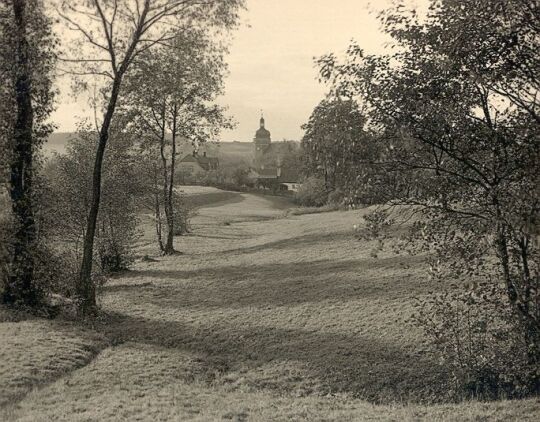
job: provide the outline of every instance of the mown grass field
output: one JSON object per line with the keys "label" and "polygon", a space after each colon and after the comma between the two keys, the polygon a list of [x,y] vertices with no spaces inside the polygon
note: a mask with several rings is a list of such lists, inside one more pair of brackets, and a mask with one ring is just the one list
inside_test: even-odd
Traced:
{"label": "mown grass field", "polygon": [[373,258],[374,243],[356,240],[352,226],[361,223],[361,211],[284,216],[291,206],[286,199],[233,193],[198,211],[192,235],[177,238],[176,246],[183,254],[170,257],[158,257],[148,237],[144,253],[154,254],[155,262],[138,262],[133,270],[115,278],[106,285],[100,299],[104,315],[90,326],[58,321],[17,318],[5,310],[1,314],[0,377],[0,420],[42,421],[147,420],[237,420],[327,420],[340,421],[359,420],[539,420],[540,404],[537,398],[519,401],[445,403],[447,388],[444,370],[425,348],[421,331],[406,323],[413,310],[413,297],[427,294],[432,287],[425,281],[422,258],[397,255],[383,251]]}

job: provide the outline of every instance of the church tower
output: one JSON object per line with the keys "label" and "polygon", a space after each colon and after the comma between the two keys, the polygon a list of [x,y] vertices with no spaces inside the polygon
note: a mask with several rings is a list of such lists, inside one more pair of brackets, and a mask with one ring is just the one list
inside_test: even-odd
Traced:
{"label": "church tower", "polygon": [[270,148],[271,138],[270,132],[265,128],[265,121],[263,116],[261,114],[260,122],[260,126],[255,135],[254,141],[254,149],[255,147],[254,156],[254,164],[257,169],[261,167],[264,155],[266,151]]}

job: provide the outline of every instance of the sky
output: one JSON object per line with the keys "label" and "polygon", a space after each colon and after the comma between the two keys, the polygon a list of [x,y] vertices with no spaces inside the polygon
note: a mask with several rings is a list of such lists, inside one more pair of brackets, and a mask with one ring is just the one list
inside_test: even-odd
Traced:
{"label": "sky", "polygon": [[[241,27],[234,33],[228,57],[229,71],[225,86],[225,95],[218,100],[220,104],[228,106],[230,115],[237,121],[236,129],[224,131],[221,136],[222,141],[252,141],[262,110],[273,140],[300,140],[302,136],[301,125],[307,121],[313,109],[324,96],[326,87],[318,82],[314,58],[330,52],[343,52],[353,39],[369,53],[381,53],[389,39],[380,29],[376,16],[377,11],[388,5],[391,0],[247,0],[247,9],[241,13]],[[78,120],[82,117],[89,116],[90,112],[83,99],[74,99],[65,83],[67,88],[63,89],[58,108],[52,117],[60,132],[74,131]]]}

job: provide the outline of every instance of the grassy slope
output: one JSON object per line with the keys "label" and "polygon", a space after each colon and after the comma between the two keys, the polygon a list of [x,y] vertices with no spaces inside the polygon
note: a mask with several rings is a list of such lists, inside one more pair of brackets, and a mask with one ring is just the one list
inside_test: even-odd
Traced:
{"label": "grassy slope", "polygon": [[226,202],[235,201],[241,201],[240,193],[220,190],[212,187],[198,186],[185,186],[178,189],[183,193],[186,202],[190,204],[191,207],[196,208],[221,205]]}
{"label": "grassy slope", "polygon": [[[422,265],[420,259],[381,253],[377,259],[370,256],[373,245],[353,239],[352,225],[359,222],[359,212],[340,212],[279,218],[288,206],[284,198],[270,198],[241,194],[241,199],[230,200],[202,210],[195,222],[195,234],[178,239],[177,246],[185,255],[161,258],[156,263],[139,263],[135,270],[107,284],[101,303],[108,316],[97,328],[117,345],[106,349],[86,366],[26,396],[18,405],[7,406],[3,416],[9,420],[225,420],[536,420],[540,414],[539,402],[533,399],[519,402],[473,403],[424,406],[422,402],[444,394],[443,374],[423,348],[421,332],[403,323],[412,311],[412,296],[425,294],[430,287],[421,279]],[[1,328],[26,346],[24,357],[41,352],[28,339],[36,339],[37,328],[21,337],[12,325]],[[75,338],[78,329],[74,327],[63,329],[61,337]],[[53,323],[42,321],[45,334],[57,330]],[[67,345],[64,349],[69,356],[78,346]],[[34,364],[47,362],[34,358]]]}
{"label": "grassy slope", "polygon": [[85,365],[93,359],[101,349],[107,345],[104,337],[90,330],[82,328],[68,322],[43,320],[30,318],[14,314],[4,308],[0,308],[0,407],[21,398],[32,389],[50,381],[59,378],[68,372]]}

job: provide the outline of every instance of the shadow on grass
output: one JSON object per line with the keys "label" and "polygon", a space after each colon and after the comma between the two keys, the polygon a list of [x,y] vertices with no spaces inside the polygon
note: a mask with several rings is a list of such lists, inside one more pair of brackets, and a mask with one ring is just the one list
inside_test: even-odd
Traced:
{"label": "shadow on grass", "polygon": [[[144,294],[130,295],[129,300],[138,304],[151,303],[159,306],[175,308],[195,307],[200,308],[231,308],[251,306],[263,307],[271,305],[277,306],[334,300],[346,301],[371,298],[396,299],[427,291],[428,286],[424,279],[403,271],[403,267],[416,267],[422,265],[422,257],[404,257],[346,260],[342,261],[326,260],[277,264],[273,263],[249,265],[237,265],[214,267],[209,266],[195,270],[145,270],[126,273],[122,279],[128,283],[106,285],[102,290],[106,293],[135,291],[141,293],[144,288]],[[169,283],[165,286],[159,284],[160,280],[178,281],[177,285]],[[156,284],[150,283],[147,279],[155,279]],[[137,280],[146,280],[138,284]]]}
{"label": "shadow on grass", "polygon": [[[279,362],[295,361],[304,363],[308,371],[303,376],[318,383],[317,394],[348,393],[376,404],[400,402],[432,402],[434,397],[444,398],[443,374],[435,362],[377,338],[295,329],[239,325],[217,324],[210,326],[191,326],[175,321],[154,320],[120,314],[110,314],[108,323],[102,328],[117,342],[132,341],[199,354],[207,368],[207,373],[214,374],[229,372],[239,369],[246,370],[259,368],[263,365]],[[279,393],[279,379],[275,386]],[[214,385],[220,381],[213,379]]]}
{"label": "shadow on grass", "polygon": [[[228,257],[233,264],[216,266],[212,253],[199,268],[182,270],[154,269],[130,272],[116,285],[105,286],[105,294],[114,293],[118,311],[136,308],[140,313],[149,305],[160,312],[154,319],[143,316],[113,313],[102,329],[117,342],[132,341],[186,351],[202,356],[209,373],[257,371],[281,362],[300,362],[307,371],[301,375],[319,385],[315,394],[348,393],[374,403],[413,402],[428,402],[446,397],[441,367],[419,351],[414,343],[392,338],[392,334],[381,334],[375,329],[358,333],[336,332],[323,324],[320,329],[286,328],[291,318],[295,318],[294,305],[312,303],[316,305],[303,310],[316,309],[331,313],[331,308],[319,303],[343,304],[356,300],[354,307],[377,300],[398,306],[415,294],[426,292],[426,283],[412,271],[402,271],[422,265],[423,257],[398,256],[375,259],[310,259],[297,255],[298,262],[284,262],[289,247],[299,250],[315,245],[324,254],[326,242],[335,246],[337,240],[351,238],[348,233],[332,233],[327,235],[315,234],[222,252],[219,262],[227,262]],[[286,326],[270,326],[272,322],[249,320],[249,313],[254,309],[264,309],[270,317],[275,311],[277,320]],[[257,262],[266,255],[250,256],[249,252],[267,252],[274,262]],[[277,381],[261,387],[285,394]],[[218,320],[204,317],[224,312],[232,317]],[[191,310],[198,321],[185,324],[182,319],[189,316]],[[380,309],[380,320],[385,321],[384,307]],[[250,264],[238,263],[239,259]],[[283,248],[283,254],[275,253]]]}
{"label": "shadow on grass", "polygon": [[198,233],[196,232],[192,232],[194,233],[190,233],[185,237],[192,237],[201,238],[214,239],[229,240],[248,239],[252,237],[248,235],[238,235],[233,234],[226,236],[211,235]]}
{"label": "shadow on grass", "polygon": [[351,234],[346,232],[344,233],[337,233],[321,234],[319,233],[288,238],[264,243],[259,245],[230,249],[224,251],[216,252],[216,254],[221,255],[229,253],[252,253],[262,251],[267,251],[271,254],[273,250],[292,248],[297,249],[307,248],[316,246],[319,250],[324,250],[324,243],[330,243],[334,244],[337,241],[351,239]]}
{"label": "shadow on grass", "polygon": [[220,192],[204,193],[190,195],[186,196],[184,200],[192,207],[201,209],[206,208],[223,207],[221,206],[237,203],[244,201],[244,199],[241,194],[237,192],[227,191],[218,191]]}

